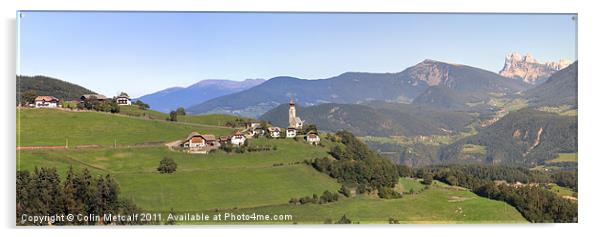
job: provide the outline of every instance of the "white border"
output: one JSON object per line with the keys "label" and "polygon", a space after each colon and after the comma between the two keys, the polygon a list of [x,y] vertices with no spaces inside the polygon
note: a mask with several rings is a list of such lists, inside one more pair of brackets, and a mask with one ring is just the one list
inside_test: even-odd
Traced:
{"label": "white border", "polygon": [[[597,149],[599,138],[602,134],[599,117],[602,100],[600,94],[602,77],[600,68],[602,61],[598,59],[601,54],[599,45],[602,40],[600,36],[600,9],[596,7],[596,1],[571,1],[549,0],[545,1],[493,0],[482,1],[470,0],[413,0],[401,1],[373,0],[369,1],[349,0],[315,1],[305,0],[229,0],[203,1],[183,0],[179,1],[159,0],[53,0],[0,0],[0,11],[2,15],[2,55],[0,64],[2,75],[2,127],[3,135],[0,143],[4,152],[3,162],[1,202],[2,206],[0,218],[3,236],[120,236],[124,235],[147,236],[178,236],[182,235],[199,236],[263,236],[268,235],[291,236],[370,236],[385,235],[408,236],[465,236],[469,235],[490,236],[571,236],[598,232],[596,226],[599,222],[601,189],[598,175],[602,158]],[[61,228],[14,228],[15,122],[15,23],[16,11],[20,10],[127,10],[150,11],[321,11],[344,12],[348,11],[373,12],[484,12],[507,13],[579,13],[579,19],[579,137],[580,177],[579,210],[579,224],[491,225],[416,225],[306,226],[192,226],[171,228],[157,227]]]}

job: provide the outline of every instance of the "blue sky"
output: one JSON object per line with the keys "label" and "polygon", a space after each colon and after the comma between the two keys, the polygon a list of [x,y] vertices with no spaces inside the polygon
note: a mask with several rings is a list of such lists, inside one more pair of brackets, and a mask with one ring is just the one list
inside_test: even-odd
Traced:
{"label": "blue sky", "polygon": [[576,60],[576,25],[571,15],[444,14],[374,14],[280,13],[192,13],[130,12],[26,12],[18,21],[18,41],[19,59],[17,73],[24,75],[47,75],[78,84],[109,96],[123,90],[135,97],[173,86],[186,86],[204,79],[219,79],[242,80],[250,78],[269,78],[285,75],[308,79],[327,78],[349,71],[378,72],[398,72],[427,58],[437,60],[469,65],[496,72],[502,68],[505,55],[511,52],[532,53],[539,62],[562,59]]}

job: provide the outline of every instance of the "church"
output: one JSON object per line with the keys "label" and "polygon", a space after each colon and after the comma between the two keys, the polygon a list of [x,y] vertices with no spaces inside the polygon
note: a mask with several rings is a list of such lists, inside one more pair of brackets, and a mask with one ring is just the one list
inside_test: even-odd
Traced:
{"label": "church", "polygon": [[296,116],[296,112],[294,99],[292,96],[291,99],[289,103],[289,128],[301,129],[303,126],[304,121],[300,118]]}

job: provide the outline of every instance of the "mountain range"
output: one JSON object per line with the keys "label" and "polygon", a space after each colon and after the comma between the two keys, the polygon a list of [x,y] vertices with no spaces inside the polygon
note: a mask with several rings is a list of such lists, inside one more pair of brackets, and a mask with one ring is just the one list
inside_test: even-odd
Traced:
{"label": "mountain range", "polygon": [[221,80],[210,79],[208,80],[203,80],[187,87],[175,87],[169,88],[150,94],[139,97],[138,99],[150,105],[151,108],[155,110],[167,113],[180,107],[185,108],[194,105],[202,103],[210,99],[242,91],[260,84],[266,80],[260,79],[248,79],[243,81]]}
{"label": "mountain range", "polygon": [[[257,117],[275,107],[288,101],[292,96],[301,106],[308,106],[326,103],[355,104],[370,101],[380,101],[409,103],[419,97],[418,104],[431,104],[438,105],[441,98],[454,98],[454,103],[464,103],[481,101],[491,93],[513,93],[526,89],[530,85],[517,80],[510,80],[492,72],[468,66],[441,62],[427,59],[420,63],[397,73],[373,73],[349,72],[330,78],[314,80],[307,80],[291,77],[276,77],[247,90],[212,99],[198,105],[189,107],[187,111],[193,114],[216,113],[224,113],[240,115],[250,117]],[[451,107],[444,105],[440,107]],[[446,89],[436,89],[442,87]]]}

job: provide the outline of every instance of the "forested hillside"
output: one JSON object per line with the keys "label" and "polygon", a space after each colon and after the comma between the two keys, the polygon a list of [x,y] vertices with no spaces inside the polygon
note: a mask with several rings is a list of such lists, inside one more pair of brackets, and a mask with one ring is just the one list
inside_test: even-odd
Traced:
{"label": "forested hillside", "polygon": [[74,100],[80,98],[84,94],[95,94],[95,92],[81,86],[58,79],[53,78],[44,76],[16,76],[17,84],[17,101],[21,97],[21,93],[29,91],[34,91],[36,95],[46,95],[53,96],[60,99],[67,100]]}
{"label": "forested hillside", "polygon": [[[563,116],[553,113],[542,112],[534,109],[523,109],[518,111],[510,113],[492,125],[483,129],[478,134],[460,140],[442,149],[440,154],[442,162],[475,162],[489,164],[520,164],[533,166],[556,157],[558,153],[577,152],[577,116]],[[467,148],[475,145],[487,151],[482,153],[474,152],[465,152]]]}

